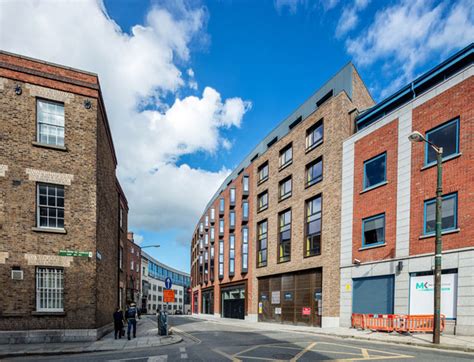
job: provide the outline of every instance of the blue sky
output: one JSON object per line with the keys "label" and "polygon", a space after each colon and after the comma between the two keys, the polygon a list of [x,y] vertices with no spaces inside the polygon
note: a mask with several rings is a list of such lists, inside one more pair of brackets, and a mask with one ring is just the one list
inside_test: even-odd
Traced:
{"label": "blue sky", "polygon": [[[174,1],[124,0],[58,2],[46,0],[41,2],[2,2],[0,14],[0,34],[9,34],[8,38],[0,35],[0,47],[6,50],[97,72],[100,78],[119,162],[118,176],[128,198],[130,209],[130,226],[143,246],[159,243],[162,248],[146,250],[163,262],[181,270],[189,271],[189,240],[204,206],[225,177],[266,134],[349,61],[353,61],[376,101],[381,100],[474,39],[474,12],[471,0],[444,1],[414,0],[373,1],[367,0],[330,0],[220,1],[178,0]],[[31,20],[19,28],[25,17]]]}

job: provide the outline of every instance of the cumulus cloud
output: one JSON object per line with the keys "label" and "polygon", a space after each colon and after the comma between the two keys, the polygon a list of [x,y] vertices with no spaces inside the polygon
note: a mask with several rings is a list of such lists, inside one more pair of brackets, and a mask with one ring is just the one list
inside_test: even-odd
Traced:
{"label": "cumulus cloud", "polygon": [[[0,48],[9,51],[95,72],[99,75],[119,162],[118,174],[130,204],[130,223],[132,227],[157,231],[176,228],[184,229],[183,234],[191,230],[206,202],[230,171],[224,168],[219,173],[192,168],[185,164],[177,165],[180,156],[198,151],[213,153],[230,146],[219,130],[240,126],[244,115],[250,108],[250,103],[239,98],[223,99],[217,90],[206,86],[201,94],[180,98],[183,89],[198,89],[194,72],[190,66],[190,42],[206,37],[205,30],[207,15],[203,7],[190,7],[186,2],[175,2],[172,9],[155,5],[147,13],[143,24],[133,26],[129,33],[125,32],[108,16],[104,5],[100,0],[68,1],[3,2],[0,14]],[[171,105],[164,102],[171,97],[177,97]]]}
{"label": "cumulus cloud", "polygon": [[445,57],[450,53],[468,44],[474,40],[474,8],[471,0],[462,0],[449,3],[447,2],[436,3],[424,0],[404,0],[396,4],[380,10],[375,15],[374,21],[362,32],[346,41],[346,47],[348,52],[359,66],[370,66],[380,61],[382,69],[388,69],[392,75],[391,85],[382,92],[381,96],[387,95],[414,78],[417,74],[418,67],[431,58],[436,57],[440,58]]}
{"label": "cumulus cloud", "polygon": [[344,7],[336,28],[336,37],[341,37],[356,27],[359,21],[359,12],[365,9],[371,0],[354,0],[353,4],[348,5]]}

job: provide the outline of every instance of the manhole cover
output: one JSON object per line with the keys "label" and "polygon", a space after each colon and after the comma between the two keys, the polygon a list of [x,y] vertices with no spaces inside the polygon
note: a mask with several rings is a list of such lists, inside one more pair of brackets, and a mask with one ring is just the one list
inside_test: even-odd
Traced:
{"label": "manhole cover", "polygon": [[284,360],[291,360],[294,356],[290,354],[280,353],[276,353],[278,354],[273,354],[272,357],[273,359]]}

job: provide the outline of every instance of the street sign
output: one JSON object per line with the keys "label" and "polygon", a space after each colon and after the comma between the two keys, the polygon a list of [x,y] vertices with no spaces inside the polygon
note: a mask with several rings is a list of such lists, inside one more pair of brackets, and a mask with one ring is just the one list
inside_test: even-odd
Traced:
{"label": "street sign", "polygon": [[170,277],[167,277],[165,280],[165,288],[167,289],[171,289],[172,285],[172,281]]}
{"label": "street sign", "polygon": [[173,303],[175,299],[175,297],[174,290],[169,289],[165,289],[163,292],[163,301],[166,303]]}
{"label": "street sign", "polygon": [[67,250],[60,250],[58,254],[60,256],[64,256],[81,257],[92,257],[92,252],[83,251]]}

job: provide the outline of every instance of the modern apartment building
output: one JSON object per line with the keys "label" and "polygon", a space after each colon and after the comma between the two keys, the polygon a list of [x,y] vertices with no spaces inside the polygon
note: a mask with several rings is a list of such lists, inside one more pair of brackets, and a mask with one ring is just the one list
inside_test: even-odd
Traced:
{"label": "modern apartment building", "polygon": [[[141,278],[142,282],[141,303],[140,307],[143,313],[154,314],[158,310],[167,310],[170,314],[174,314],[178,311],[186,313],[190,310],[188,290],[190,286],[190,275],[170,267],[160,262],[148,254],[142,251],[141,256]],[[171,279],[175,297],[174,302],[166,303],[164,300],[165,281],[168,276]]]}
{"label": "modern apartment building", "polygon": [[111,327],[111,316],[118,303],[119,293],[118,262],[120,194],[115,173],[117,162],[98,78],[95,74],[0,51],[0,286],[0,342],[31,342],[98,339]]}
{"label": "modern apartment building", "polygon": [[133,302],[139,305],[141,288],[141,249],[139,245],[135,244],[133,236],[133,232],[128,232],[127,241],[125,250],[126,262],[125,273],[126,299],[126,303],[129,304]]}
{"label": "modern apartment building", "polygon": [[193,313],[213,313],[223,317],[242,318],[280,323],[332,326],[339,324],[339,260],[342,163],[342,142],[353,133],[353,121],[357,113],[373,105],[373,101],[353,65],[347,64],[258,144],[250,154],[224,182],[209,203],[194,233],[192,241],[192,259]]}
{"label": "modern apartment building", "polygon": [[474,335],[474,200],[474,45],[472,44],[419,77],[399,91],[356,118],[356,133],[344,141],[342,166],[341,283],[341,325],[349,327],[351,313],[404,314],[433,314],[433,278],[435,239],[436,154],[424,143],[411,144],[407,137],[414,131],[419,131],[430,141],[443,148],[442,257],[442,286],[441,313],[447,317],[447,330],[457,334]]}

